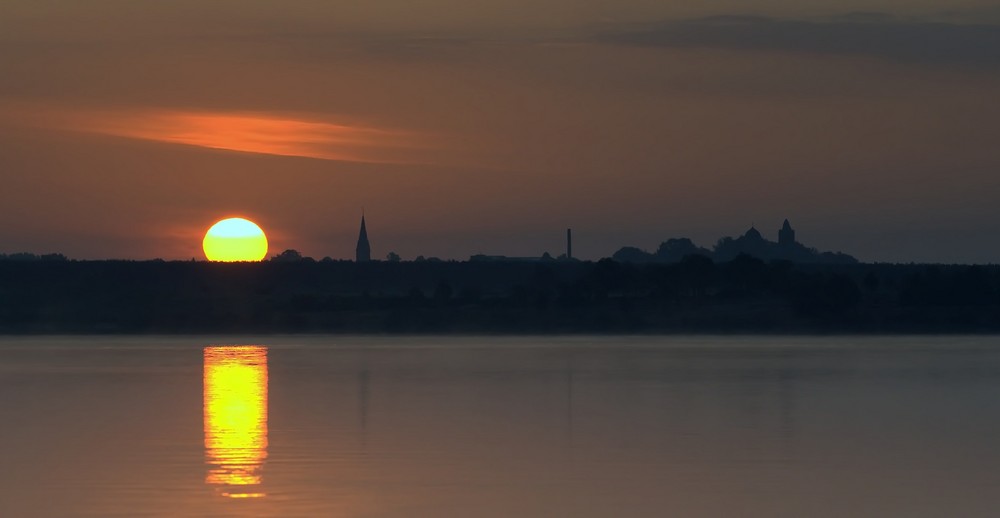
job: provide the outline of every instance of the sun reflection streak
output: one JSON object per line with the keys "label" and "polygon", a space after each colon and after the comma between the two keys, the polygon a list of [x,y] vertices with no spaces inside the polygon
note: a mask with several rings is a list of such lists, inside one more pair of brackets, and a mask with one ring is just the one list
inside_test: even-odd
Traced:
{"label": "sun reflection streak", "polygon": [[267,395],[268,387],[267,348],[263,346],[211,346],[204,349],[204,423],[206,460],[209,466],[206,483],[217,488],[222,495],[233,498],[255,498],[267,495],[261,490],[263,464],[267,457]]}

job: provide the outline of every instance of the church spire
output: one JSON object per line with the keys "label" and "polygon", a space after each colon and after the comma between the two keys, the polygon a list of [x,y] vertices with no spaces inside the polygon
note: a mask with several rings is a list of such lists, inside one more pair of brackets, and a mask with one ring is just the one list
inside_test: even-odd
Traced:
{"label": "church spire", "polygon": [[795,232],[792,228],[788,220],[789,219],[785,219],[781,229],[779,231],[779,245],[789,246],[795,244]]}
{"label": "church spire", "polygon": [[361,223],[359,236],[356,249],[356,261],[360,263],[363,262],[367,262],[371,260],[371,255],[370,246],[367,233],[364,212],[362,211]]}

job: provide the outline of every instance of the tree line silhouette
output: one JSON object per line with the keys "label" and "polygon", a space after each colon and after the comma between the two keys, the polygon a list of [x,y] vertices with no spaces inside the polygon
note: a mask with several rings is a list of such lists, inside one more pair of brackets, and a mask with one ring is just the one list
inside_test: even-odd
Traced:
{"label": "tree line silhouette", "polygon": [[0,333],[265,333],[269,332],[504,333],[688,332],[709,333],[991,332],[1000,330],[1000,266],[885,264],[822,264],[760,259],[744,254],[720,263],[700,254],[687,255],[672,263],[632,263],[613,260],[532,262],[450,261],[314,261],[287,253],[282,260],[239,264],[157,261],[0,260]]}

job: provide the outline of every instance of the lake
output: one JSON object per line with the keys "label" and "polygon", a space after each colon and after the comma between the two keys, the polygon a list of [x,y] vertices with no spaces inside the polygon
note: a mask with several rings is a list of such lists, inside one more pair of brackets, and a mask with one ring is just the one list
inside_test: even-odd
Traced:
{"label": "lake", "polygon": [[508,517],[650,517],[997,516],[1000,505],[1000,337],[394,337],[290,336],[255,338],[115,337],[0,337],[0,516],[9,517]]}

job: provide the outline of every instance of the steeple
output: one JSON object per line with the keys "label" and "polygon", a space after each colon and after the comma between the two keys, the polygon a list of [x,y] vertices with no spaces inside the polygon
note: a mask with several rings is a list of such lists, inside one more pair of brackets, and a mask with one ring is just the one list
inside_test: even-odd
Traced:
{"label": "steeple", "polygon": [[371,252],[366,227],[364,212],[363,210],[359,236],[356,249],[356,262],[360,263],[363,262],[369,262],[371,259]]}
{"label": "steeple", "polygon": [[778,234],[779,238],[779,245],[791,245],[795,243],[795,232],[792,228],[788,220],[786,218],[783,225]]}

